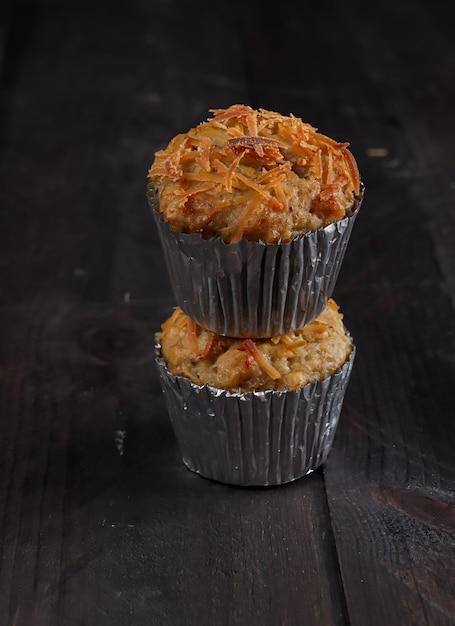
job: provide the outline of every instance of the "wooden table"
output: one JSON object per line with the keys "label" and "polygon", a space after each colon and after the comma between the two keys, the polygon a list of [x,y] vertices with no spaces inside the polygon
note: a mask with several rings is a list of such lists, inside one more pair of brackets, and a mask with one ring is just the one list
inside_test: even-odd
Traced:
{"label": "wooden table", "polygon": [[[302,3],[284,0],[269,8],[259,2],[186,2],[179,0],[112,2],[11,2],[1,8],[1,305],[0,624],[10,626],[330,626],[455,625],[455,401],[455,48],[450,6],[438,0]],[[146,173],[156,151],[172,137],[210,116],[207,110],[242,103],[297,115],[340,141],[351,142],[367,192],[334,293],[358,351],[334,444],[325,467],[287,486],[265,489],[228,487],[197,476],[183,466],[159,388],[153,355],[153,336],[174,305],[156,231],[145,197]]]}

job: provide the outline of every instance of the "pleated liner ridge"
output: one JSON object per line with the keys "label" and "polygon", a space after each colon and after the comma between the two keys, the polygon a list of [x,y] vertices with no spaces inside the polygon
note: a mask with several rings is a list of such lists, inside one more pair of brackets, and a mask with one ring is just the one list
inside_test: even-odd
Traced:
{"label": "pleated liner ridge", "polygon": [[308,232],[299,238],[285,244],[269,244],[244,240],[228,245],[219,237],[206,240],[199,234],[188,234],[173,230],[168,222],[162,220],[153,188],[147,193],[156,222],[174,295],[178,304],[188,316],[201,326],[218,334],[235,337],[270,337],[300,328],[314,319],[322,312],[333,292],[363,195],[357,199],[353,212],[347,217],[315,232]]}
{"label": "pleated liner ridge", "polygon": [[156,359],[163,395],[184,463],[191,470],[207,478],[229,484],[248,486],[270,486],[288,483],[301,477],[319,467],[326,459],[332,445],[355,355],[355,347],[347,361],[339,371],[321,382],[314,382],[294,391],[233,393],[208,386],[197,386],[188,379],[170,374],[160,354],[160,345],[157,339]]}

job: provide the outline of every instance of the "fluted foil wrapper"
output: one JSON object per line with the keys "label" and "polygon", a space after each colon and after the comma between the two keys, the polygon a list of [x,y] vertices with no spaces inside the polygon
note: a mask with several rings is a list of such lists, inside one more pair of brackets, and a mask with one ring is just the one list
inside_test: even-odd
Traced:
{"label": "fluted foil wrapper", "polygon": [[268,244],[243,239],[233,244],[226,244],[219,236],[206,240],[198,233],[188,234],[173,230],[169,223],[162,219],[155,190],[150,187],[147,194],[157,226],[171,284],[177,303],[187,315],[204,328],[221,335],[237,337],[269,337],[290,332],[307,324],[322,312],[333,292],[351,234],[363,197],[363,189],[350,215],[314,232],[307,232],[302,237],[283,244]]}
{"label": "fluted foil wrapper", "polygon": [[160,352],[160,342],[156,341],[156,361],[165,402],[184,464],[191,470],[207,478],[228,484],[244,486],[274,486],[291,482],[311,472],[325,462],[332,445],[355,356],[355,346],[349,359],[338,372],[321,382],[314,382],[294,391],[233,393],[205,385],[199,387],[186,378],[172,375],[168,370]]}

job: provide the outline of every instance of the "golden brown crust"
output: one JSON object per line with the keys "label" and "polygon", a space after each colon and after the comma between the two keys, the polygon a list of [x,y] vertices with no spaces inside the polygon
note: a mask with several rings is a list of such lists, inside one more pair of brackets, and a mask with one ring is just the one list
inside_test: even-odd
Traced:
{"label": "golden brown crust", "polygon": [[338,305],[331,298],[326,308],[317,319],[296,331],[270,339],[239,339],[223,337],[200,328],[179,308],[175,309],[171,317],[163,324],[160,339],[164,361],[172,374],[186,377],[198,385],[208,384],[213,387],[243,392],[254,391],[295,389],[317,380],[323,380],[340,369],[352,352],[352,342],[343,324]]}
{"label": "golden brown crust", "polygon": [[278,113],[238,104],[225,109],[212,110],[213,118],[188,131],[173,138],[166,149],[157,152],[148,174],[149,181],[157,188],[161,212],[174,229],[190,233],[200,232],[206,238],[219,234],[228,244],[243,238],[250,240],[262,240],[268,243],[287,242],[309,230],[313,231],[345,216],[347,211],[353,207],[355,196],[359,196],[360,180],[355,159],[347,148],[348,143],[338,143],[295,116],[284,116]]}

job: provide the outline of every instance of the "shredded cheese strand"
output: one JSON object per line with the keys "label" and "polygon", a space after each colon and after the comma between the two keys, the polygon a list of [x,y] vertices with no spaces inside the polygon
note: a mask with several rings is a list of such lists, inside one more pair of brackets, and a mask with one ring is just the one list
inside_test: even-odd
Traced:
{"label": "shredded cheese strand", "polygon": [[245,339],[241,345],[254,359],[262,371],[269,376],[272,380],[276,380],[281,378],[281,374],[268,360],[252,339]]}
{"label": "shredded cheese strand", "polygon": [[196,357],[200,357],[201,353],[198,342],[197,335],[197,327],[195,322],[191,318],[187,317],[187,329],[189,342],[192,350]]}
{"label": "shredded cheese strand", "polygon": [[[199,193],[199,200],[207,206],[213,201],[212,192],[219,195],[232,194],[232,202],[237,203],[238,192],[247,188],[253,192],[240,218],[240,225],[234,232],[234,237],[243,236],[245,222],[254,211],[286,211],[290,208],[286,191],[286,182],[297,167],[307,168],[320,182],[320,191],[317,200],[317,215],[324,219],[337,219],[345,215],[345,206],[340,200],[340,193],[360,195],[360,177],[357,164],[351,152],[347,149],[348,143],[339,143],[293,115],[285,117],[277,113],[261,109],[257,111],[246,105],[237,104],[225,109],[212,109],[213,118],[197,127],[184,136],[179,134],[169,145],[168,149],[157,152],[153,164],[148,173],[153,185],[161,178],[188,181],[187,186],[177,187],[170,192],[176,197],[189,197]],[[294,153],[293,162],[286,160],[287,151]]]}

